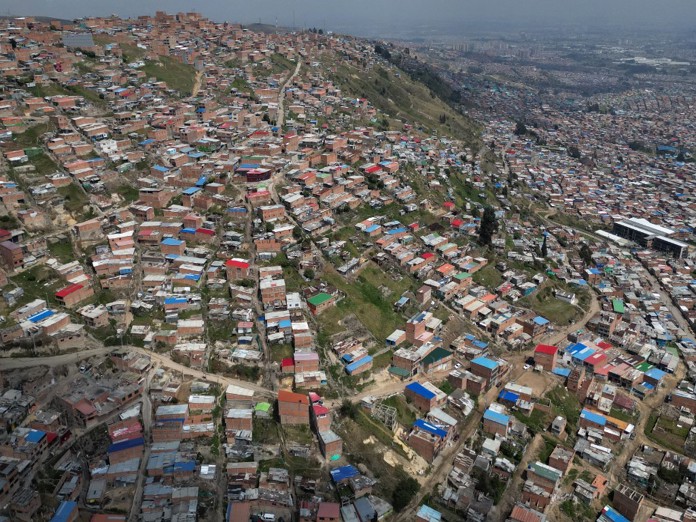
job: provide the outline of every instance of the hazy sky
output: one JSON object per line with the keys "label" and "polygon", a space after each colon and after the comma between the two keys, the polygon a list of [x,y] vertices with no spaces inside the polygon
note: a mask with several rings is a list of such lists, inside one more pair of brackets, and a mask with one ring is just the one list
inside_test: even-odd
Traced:
{"label": "hazy sky", "polygon": [[570,24],[587,27],[608,27],[620,25],[628,29],[649,28],[684,30],[696,28],[696,0],[690,0],[0,0],[0,14],[53,16],[71,19],[83,16],[116,14],[122,16],[134,16],[153,13],[157,10],[173,12],[196,10],[213,19],[249,23],[261,21],[272,24],[277,20],[280,25],[292,25],[294,19],[297,27],[321,27],[331,30],[369,36],[407,34],[411,28],[421,34],[441,30],[456,32],[458,27],[484,26],[488,29],[498,26],[513,30],[533,26],[537,28]]}

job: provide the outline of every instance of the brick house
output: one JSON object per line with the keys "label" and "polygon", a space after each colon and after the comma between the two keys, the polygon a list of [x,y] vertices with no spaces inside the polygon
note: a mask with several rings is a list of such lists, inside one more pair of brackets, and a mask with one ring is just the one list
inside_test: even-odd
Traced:
{"label": "brick house", "polygon": [[282,425],[309,425],[309,401],[306,395],[292,392],[285,390],[278,391],[278,408],[280,420]]}

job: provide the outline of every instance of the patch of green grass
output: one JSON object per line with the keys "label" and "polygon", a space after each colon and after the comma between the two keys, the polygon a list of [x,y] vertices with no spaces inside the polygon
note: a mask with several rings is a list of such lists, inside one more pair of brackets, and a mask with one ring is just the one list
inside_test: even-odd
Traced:
{"label": "patch of green grass", "polygon": [[444,380],[438,384],[437,387],[442,391],[448,395],[454,392],[456,390],[455,389],[452,384],[448,381]]}
{"label": "patch of green grass", "polygon": [[236,77],[231,84],[231,89],[236,89],[241,92],[245,92],[251,94],[254,92],[252,87],[245,79],[240,77]]}
{"label": "patch of green grass", "polygon": [[392,358],[393,356],[391,351],[387,351],[373,358],[373,371],[379,370],[385,368],[391,364]]}
{"label": "patch of green grass", "polygon": [[45,153],[42,152],[30,158],[30,163],[36,168],[36,172],[43,175],[49,175],[54,173],[59,172],[59,168],[57,164]]}
{"label": "patch of green grass", "polygon": [[546,463],[551,454],[555,448],[557,444],[553,440],[548,437],[542,436],[543,440],[543,445],[539,453],[538,460],[543,463]]}
{"label": "patch of green grass", "polygon": [[253,433],[252,435],[254,443],[263,444],[278,444],[280,441],[280,437],[278,431],[278,424],[272,419],[264,419],[255,417],[253,420]]}
{"label": "patch of green grass", "polygon": [[384,339],[403,323],[403,319],[393,309],[391,298],[385,298],[380,289],[370,281],[370,276],[359,275],[356,281],[350,283],[331,269],[325,271],[323,278],[342,291],[348,296],[339,305],[345,310],[346,308],[353,311],[363,325],[379,340]]}
{"label": "patch of green grass", "polygon": [[566,325],[571,323],[581,315],[581,311],[576,307],[568,303],[561,301],[553,296],[553,289],[550,287],[546,287],[539,290],[535,293],[522,299],[517,302],[522,306],[528,307],[538,314],[546,318],[557,325]]}
{"label": "patch of green grass", "polygon": [[69,239],[62,239],[48,244],[48,249],[51,255],[59,261],[63,263],[67,263],[73,261],[75,257],[72,247],[72,245]]}
{"label": "patch of green grass", "polygon": [[274,74],[292,71],[296,66],[296,64],[279,53],[275,53],[270,56],[271,69]]}
{"label": "patch of green grass", "polygon": [[628,413],[620,409],[616,408],[612,408],[610,411],[609,416],[626,422],[633,423],[636,421],[636,416]]}
{"label": "patch of green grass", "polygon": [[514,411],[513,414],[517,419],[528,427],[532,432],[537,433],[544,432],[548,426],[549,422],[547,414],[539,410],[534,409],[529,416],[520,411]]}
{"label": "patch of green grass", "polygon": [[502,283],[502,275],[493,265],[489,264],[472,275],[472,279],[477,284],[485,286],[488,290],[496,288]]}
{"label": "patch of green grass", "polygon": [[271,352],[271,357],[274,362],[281,362],[283,358],[293,357],[293,349],[291,345],[287,344],[279,344],[277,345],[271,345],[269,348]]}
{"label": "patch of green grass", "polygon": [[360,426],[377,439],[388,448],[390,448],[404,457],[408,457],[402,447],[394,442],[392,435],[384,425],[368,417],[366,413],[362,411],[358,411],[355,420]]}
{"label": "patch of green grass", "polygon": [[[690,428],[687,426],[679,426],[676,420],[670,419],[664,416],[659,416],[652,424],[653,415],[646,426],[646,435],[651,439],[665,447],[676,452],[683,452],[684,443],[688,435]],[[650,432],[647,431],[650,426],[651,428]]]}
{"label": "patch of green grass", "polygon": [[333,78],[345,91],[359,97],[365,97],[382,113],[394,119],[403,120],[467,141],[474,141],[477,130],[476,126],[470,119],[455,111],[435,95],[423,84],[412,79],[407,73],[385,68],[379,65],[368,71],[361,70],[346,62],[332,64]]}
{"label": "patch of green grass", "polygon": [[557,386],[545,395],[549,400],[558,414],[566,418],[569,425],[573,427],[577,426],[579,419],[581,409],[580,404],[577,398],[562,386]]}
{"label": "patch of green grass", "polygon": [[394,395],[383,401],[383,404],[396,408],[398,422],[404,426],[409,427],[413,425],[417,418],[416,414],[408,404],[405,398],[401,395]]}
{"label": "patch of green grass", "polygon": [[10,278],[16,286],[23,288],[24,294],[17,305],[21,306],[35,299],[46,299],[49,305],[57,305],[55,298],[55,292],[61,288],[68,285],[64,281],[60,280],[54,272],[44,265],[37,265]]}
{"label": "patch of green grass", "polygon": [[139,199],[139,189],[128,184],[124,184],[116,187],[115,192],[121,196],[125,201],[127,203],[131,203]]}
{"label": "patch of green grass", "polygon": [[287,440],[292,441],[296,443],[305,445],[307,444],[311,444],[313,439],[312,434],[308,426],[302,425],[296,426],[283,426],[282,428],[285,434]]}
{"label": "patch of green grass", "polygon": [[165,82],[169,88],[177,91],[184,95],[190,95],[193,88],[195,77],[195,70],[192,65],[185,64],[171,57],[161,56],[158,61],[146,61],[144,67],[140,69],[150,77],[154,77],[159,81]]}
{"label": "patch of green grass", "polygon": [[28,128],[20,134],[13,135],[14,142],[23,148],[41,145],[40,137],[44,134],[53,130],[54,130],[54,126],[50,123],[41,123]]}
{"label": "patch of green grass", "polygon": [[75,183],[70,183],[72,184],[57,188],[58,192],[64,199],[64,208],[71,213],[81,212],[84,206],[88,204],[87,196],[84,193]]}

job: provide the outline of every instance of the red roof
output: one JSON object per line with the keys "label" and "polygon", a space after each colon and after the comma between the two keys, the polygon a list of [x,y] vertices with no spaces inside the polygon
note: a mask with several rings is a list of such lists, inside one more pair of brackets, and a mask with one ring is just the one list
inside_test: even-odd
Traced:
{"label": "red roof", "polygon": [[381,171],[381,167],[376,165],[372,165],[374,166],[369,167],[364,171],[368,174],[370,174],[375,173]]}
{"label": "red roof", "polygon": [[601,342],[597,343],[597,346],[605,350],[612,348],[612,345],[604,341],[600,341]]}
{"label": "red roof", "polygon": [[456,218],[458,219],[455,219],[451,222],[452,226],[457,227],[463,226],[464,222],[462,219]]}
{"label": "red roof", "polygon": [[554,346],[549,345],[539,344],[535,349],[534,353],[541,353],[545,354],[552,355],[556,354],[558,352],[558,348]]}
{"label": "red roof", "polygon": [[278,402],[287,402],[304,404],[308,404],[308,398],[305,394],[300,394],[285,390],[280,390],[278,393]]}
{"label": "red roof", "polygon": [[284,368],[290,367],[294,366],[294,359],[291,357],[287,358],[283,358],[281,362],[281,367]]}
{"label": "red roof", "polygon": [[319,404],[314,404],[313,406],[313,410],[316,416],[317,415],[324,415],[328,414],[330,410],[324,406]]}
{"label": "red roof", "polygon": [[55,294],[56,298],[63,298],[83,288],[83,284],[72,284],[60,290]]}
{"label": "red roof", "polygon": [[226,266],[231,267],[239,268],[248,269],[250,265],[248,262],[241,261],[239,260],[231,259],[226,261]]}
{"label": "red roof", "polygon": [[444,207],[448,209],[451,209],[455,207],[455,204],[453,202],[449,202],[449,201],[443,204]]}
{"label": "red roof", "polygon": [[605,354],[598,352],[586,358],[584,362],[593,366],[600,364],[605,362],[607,358]]}
{"label": "red roof", "polygon": [[338,503],[322,502],[319,506],[317,513],[317,517],[319,520],[326,519],[338,519],[340,515],[340,506]]}
{"label": "red roof", "polygon": [[413,223],[409,225],[408,226],[408,227],[414,230],[416,230],[421,226],[417,223]]}
{"label": "red roof", "polygon": [[197,228],[196,231],[197,235],[199,232],[200,234],[211,235],[215,235],[215,231],[210,229],[202,228]]}
{"label": "red roof", "polygon": [[309,394],[308,394],[311,401],[314,402],[321,401],[321,396],[319,395],[315,392],[309,392]]}
{"label": "red roof", "polygon": [[434,254],[429,252],[426,252],[419,257],[422,257],[424,259],[430,259],[434,257]]}

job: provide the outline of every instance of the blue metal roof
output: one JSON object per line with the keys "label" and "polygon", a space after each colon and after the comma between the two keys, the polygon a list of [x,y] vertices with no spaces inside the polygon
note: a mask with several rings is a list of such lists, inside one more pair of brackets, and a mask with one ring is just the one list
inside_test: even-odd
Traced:
{"label": "blue metal roof", "polygon": [[201,276],[198,274],[186,274],[183,276],[183,280],[184,279],[195,281],[199,281]]}
{"label": "blue metal roof", "polygon": [[567,368],[554,368],[551,372],[555,374],[563,377],[567,377],[571,374],[571,370]]}
{"label": "blue metal roof", "polygon": [[500,413],[490,409],[487,409],[484,413],[483,418],[499,424],[507,426],[509,422],[509,416]]}
{"label": "blue metal roof", "polygon": [[200,191],[202,189],[198,187],[191,187],[182,191],[182,194],[187,195],[192,195]]}
{"label": "blue metal roof", "polygon": [[37,323],[51,316],[56,313],[51,310],[46,309],[30,317],[29,318],[28,320],[33,323]]}
{"label": "blue metal roof", "polygon": [[427,422],[422,419],[417,419],[413,425],[418,428],[441,438],[445,438],[447,435],[447,431],[431,424]]}
{"label": "blue metal roof", "polygon": [[291,327],[292,323],[293,322],[289,319],[284,319],[279,322],[279,326],[280,328],[284,328]]}
{"label": "blue metal roof", "polygon": [[355,371],[366,364],[371,363],[374,359],[368,355],[346,366],[346,370],[349,374]]}
{"label": "blue metal roof", "polygon": [[33,430],[29,431],[25,437],[25,441],[33,443],[38,443],[44,438],[46,434],[44,431],[31,429]]}
{"label": "blue metal roof", "polygon": [[153,168],[158,171],[161,172],[168,172],[169,170],[168,168],[160,165],[155,165]]}
{"label": "blue metal roof", "polygon": [[501,400],[509,402],[516,403],[519,399],[519,395],[509,391],[505,390],[501,390],[498,397]]}
{"label": "blue metal roof", "polygon": [[418,511],[417,516],[419,519],[428,521],[429,522],[438,522],[442,520],[442,514],[434,509],[424,504],[425,505],[421,505]]}
{"label": "blue metal roof", "polygon": [[197,188],[198,187],[201,187],[205,185],[207,180],[206,176],[200,176],[196,183]]}
{"label": "blue metal roof", "polygon": [[397,228],[386,232],[388,235],[392,235],[402,233],[407,232],[407,229],[405,228]]}
{"label": "blue metal roof", "polygon": [[365,231],[369,233],[379,229],[380,228],[379,225],[375,224],[373,224],[366,228]]}
{"label": "blue metal roof", "polygon": [[184,228],[180,230],[180,233],[196,234],[196,230],[192,228]]}
{"label": "blue metal roof", "polygon": [[406,389],[411,391],[418,395],[423,397],[428,400],[433,399],[436,395],[431,391],[425,388],[424,386],[417,382],[407,384]]}
{"label": "blue metal roof", "polygon": [[666,374],[667,373],[657,368],[652,368],[645,372],[645,376],[649,377],[658,381],[662,380],[662,379]]}
{"label": "blue metal roof", "polygon": [[583,409],[580,416],[595,424],[602,426],[606,425],[606,419],[603,415],[597,414],[588,410]]}
{"label": "blue metal roof", "polygon": [[485,357],[477,357],[471,361],[473,365],[474,364],[485,367],[486,368],[492,370],[498,367],[498,363],[497,362],[492,360]]}
{"label": "blue metal roof", "polygon": [[164,299],[164,304],[181,304],[186,303],[188,302],[187,298],[179,297],[168,297]]}
{"label": "blue metal roof", "polygon": [[177,246],[182,245],[183,241],[178,239],[172,238],[165,238],[162,242],[163,245],[170,246]]}
{"label": "blue metal roof", "polygon": [[108,449],[108,453],[112,453],[125,450],[144,445],[144,439],[141,437],[133,439],[127,440],[111,444]]}
{"label": "blue metal roof", "polygon": [[595,353],[595,350],[586,347],[582,350],[573,354],[573,358],[584,362],[584,361]]}
{"label": "blue metal roof", "polygon": [[544,317],[538,316],[533,319],[533,321],[534,323],[540,326],[543,326],[549,323],[549,320],[545,319]]}
{"label": "blue metal roof", "polygon": [[357,468],[351,465],[346,465],[334,469],[330,471],[332,479],[335,483],[341,482],[356,476],[360,474]]}
{"label": "blue metal roof", "polygon": [[601,517],[605,518],[611,522],[630,522],[630,520],[619,513],[609,506],[605,506],[602,511]]}
{"label": "blue metal roof", "polygon": [[51,522],[68,522],[73,512],[77,510],[77,503],[73,501],[62,501],[50,521]]}

